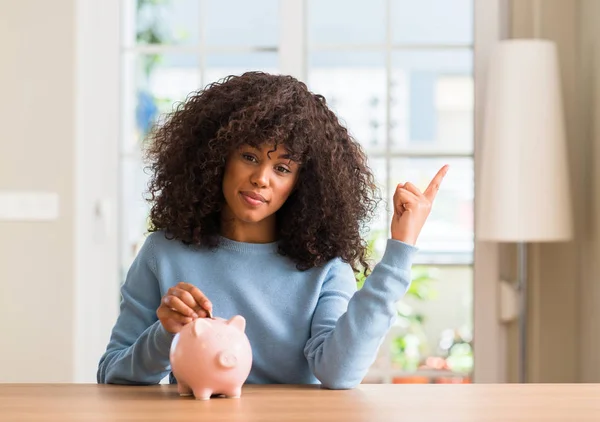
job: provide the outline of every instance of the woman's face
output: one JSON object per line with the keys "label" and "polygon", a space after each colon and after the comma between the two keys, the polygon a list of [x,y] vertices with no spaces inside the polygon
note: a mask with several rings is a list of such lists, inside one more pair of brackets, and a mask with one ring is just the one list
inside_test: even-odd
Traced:
{"label": "woman's face", "polygon": [[273,146],[266,144],[258,149],[245,144],[228,156],[222,186],[226,204],[224,211],[228,217],[233,218],[237,224],[251,224],[260,223],[275,226],[275,214],[285,202],[292,192],[298,177],[299,165],[290,159],[287,150],[281,144],[273,152]]}

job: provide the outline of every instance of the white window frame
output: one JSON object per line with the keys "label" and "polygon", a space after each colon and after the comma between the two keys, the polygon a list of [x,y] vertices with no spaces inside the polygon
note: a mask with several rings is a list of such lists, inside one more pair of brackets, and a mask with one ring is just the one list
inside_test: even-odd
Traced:
{"label": "white window frame", "polygon": [[[474,298],[473,302],[474,340],[474,383],[507,382],[507,328],[499,321],[499,277],[500,271],[498,259],[499,251],[497,243],[475,241],[474,255]],[[474,151],[475,161],[475,183],[478,184],[480,168],[479,153],[482,143],[485,91],[488,64],[492,49],[497,43],[508,36],[509,0],[474,0],[474,27],[475,43],[474,47],[475,103],[475,147]],[[478,199],[475,195],[475,210],[478,206]]]}
{"label": "white window frame", "polygon": [[107,345],[112,327],[118,315],[119,299],[118,278],[118,230],[117,207],[119,195],[119,145],[121,105],[120,96],[121,81],[120,60],[120,21],[121,5],[119,0],[104,0],[100,2],[77,0],[75,15],[76,40],[75,139],[74,151],[75,165],[74,189],[75,193],[74,268],[74,295],[73,382],[95,382],[98,362]]}
{"label": "white window frame", "polygon": [[[119,0],[105,0],[101,3],[76,0],[77,56],[76,106],[75,185],[76,198],[75,217],[75,252],[74,285],[75,299],[74,340],[74,382],[95,382],[97,363],[107,344],[112,327],[118,315],[119,285],[119,222],[118,215],[119,191],[120,139],[123,111],[121,107],[121,5]],[[506,382],[506,331],[498,319],[498,250],[495,244],[475,242],[474,259],[474,353],[475,357],[474,382]],[[475,172],[477,181],[483,102],[486,70],[490,49],[505,35],[508,0],[475,0],[474,64],[475,88]],[[281,15],[287,25],[282,25],[279,51],[280,71],[305,80],[307,75],[305,27],[306,4],[304,0],[282,0],[280,4]]]}

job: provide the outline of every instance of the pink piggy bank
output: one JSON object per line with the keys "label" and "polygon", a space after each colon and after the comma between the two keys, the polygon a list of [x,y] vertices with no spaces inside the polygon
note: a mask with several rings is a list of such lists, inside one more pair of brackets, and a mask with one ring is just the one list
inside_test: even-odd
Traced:
{"label": "pink piggy bank", "polygon": [[228,320],[220,318],[203,318],[197,319],[183,327],[181,331],[174,336],[170,351],[170,360],[173,374],[177,380],[179,394],[183,396],[194,395],[196,399],[207,400],[213,395],[225,395],[226,397],[237,398],[241,397],[241,389],[249,374],[252,362],[252,352],[250,344],[245,332],[246,321],[242,316],[238,315]]}

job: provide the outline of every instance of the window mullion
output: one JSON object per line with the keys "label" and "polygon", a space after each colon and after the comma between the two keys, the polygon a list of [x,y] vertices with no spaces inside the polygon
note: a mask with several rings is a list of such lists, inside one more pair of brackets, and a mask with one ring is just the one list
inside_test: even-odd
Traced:
{"label": "window mullion", "polygon": [[[391,143],[392,139],[391,126],[391,111],[392,65],[392,38],[391,5],[391,0],[386,0],[386,45],[385,49],[386,77],[386,137],[385,144],[386,180],[384,184],[385,188],[386,203],[391,209],[393,214],[394,206],[389,183],[395,183],[391,179],[391,164],[392,160],[391,153]],[[386,211],[386,228],[389,235],[392,215]]]}
{"label": "window mullion", "polygon": [[200,83],[201,87],[203,87],[207,84],[206,75],[206,31],[205,26],[206,18],[205,13],[206,7],[205,0],[199,0],[199,13],[198,20],[200,28],[199,29],[199,45],[198,56]]}
{"label": "window mullion", "polygon": [[307,76],[306,63],[306,15],[306,7],[305,0],[280,0],[280,14],[281,18],[280,25],[279,64],[281,73],[291,75],[305,82]]}

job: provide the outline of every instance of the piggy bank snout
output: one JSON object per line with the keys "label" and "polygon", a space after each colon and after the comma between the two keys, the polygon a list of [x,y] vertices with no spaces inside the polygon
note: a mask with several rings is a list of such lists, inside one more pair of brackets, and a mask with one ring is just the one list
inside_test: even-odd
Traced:
{"label": "piggy bank snout", "polygon": [[221,368],[226,369],[232,369],[237,365],[238,361],[236,354],[229,350],[218,353],[217,358],[217,363]]}

